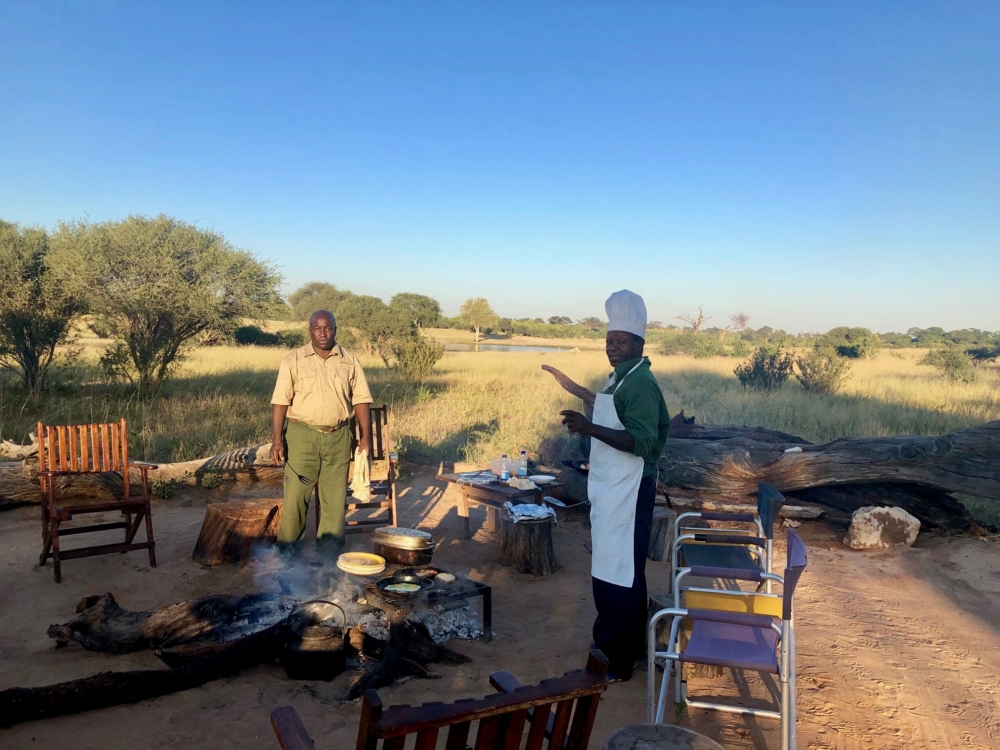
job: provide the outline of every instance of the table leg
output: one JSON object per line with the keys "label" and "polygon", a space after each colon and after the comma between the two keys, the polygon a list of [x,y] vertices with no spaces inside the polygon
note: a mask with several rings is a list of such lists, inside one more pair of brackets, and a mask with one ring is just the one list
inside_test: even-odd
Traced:
{"label": "table leg", "polygon": [[492,591],[490,587],[486,587],[482,595],[483,617],[483,627],[484,625],[482,640],[485,642],[490,642],[492,638]]}
{"label": "table leg", "polygon": [[471,532],[469,520],[469,507],[468,498],[464,490],[461,490],[458,502],[459,530],[459,537],[463,539],[471,539]]}
{"label": "table leg", "polygon": [[487,519],[485,527],[486,531],[490,533],[495,533],[499,530],[498,517],[498,510],[492,506],[487,506]]}

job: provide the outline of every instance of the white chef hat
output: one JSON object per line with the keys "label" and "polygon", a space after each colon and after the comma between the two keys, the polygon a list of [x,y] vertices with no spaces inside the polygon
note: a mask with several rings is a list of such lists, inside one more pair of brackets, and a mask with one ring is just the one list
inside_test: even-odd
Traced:
{"label": "white chef hat", "polygon": [[638,295],[628,290],[622,290],[612,294],[606,301],[605,306],[606,313],[609,319],[608,331],[625,331],[645,339],[647,316],[646,308],[643,299]]}

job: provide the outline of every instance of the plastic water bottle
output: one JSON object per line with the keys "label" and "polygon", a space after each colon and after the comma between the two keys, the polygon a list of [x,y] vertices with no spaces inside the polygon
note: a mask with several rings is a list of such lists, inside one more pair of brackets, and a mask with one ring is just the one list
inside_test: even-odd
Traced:
{"label": "plastic water bottle", "polygon": [[501,457],[500,477],[500,481],[507,482],[510,478],[509,463],[507,454],[505,453]]}
{"label": "plastic water bottle", "polygon": [[520,458],[518,466],[517,475],[519,477],[526,478],[528,475],[528,462],[525,450],[521,450]]}

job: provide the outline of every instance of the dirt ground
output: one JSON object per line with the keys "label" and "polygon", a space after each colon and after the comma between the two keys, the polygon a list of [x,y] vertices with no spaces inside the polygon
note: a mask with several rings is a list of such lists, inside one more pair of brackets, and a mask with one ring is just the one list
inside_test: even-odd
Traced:
{"label": "dirt ground", "polygon": [[[915,548],[877,553],[852,552],[840,544],[841,533],[818,521],[799,528],[808,545],[809,564],[796,595],[799,746],[805,748],[1000,748],[1000,548],[993,542],[975,539],[920,537]],[[207,499],[248,491],[234,486],[158,502],[153,507],[159,567],[150,569],[142,552],[64,562],[62,585],[53,583],[51,567],[38,568],[39,524],[37,508],[24,508],[0,514],[0,688],[37,686],[113,670],[162,667],[152,653],[113,656],[87,652],[75,644],[57,651],[45,632],[49,624],[70,620],[81,597],[111,591],[123,608],[146,609],[214,593],[246,593],[275,584],[256,576],[252,567],[203,568],[190,559]],[[411,680],[380,691],[387,705],[486,695],[490,671],[505,668],[527,683],[584,666],[594,615],[589,580],[589,533],[581,517],[565,511],[555,533],[556,552],[563,569],[558,575],[536,580],[500,568],[497,537],[484,531],[485,510],[472,509],[473,540],[458,541],[454,491],[435,481],[431,472],[418,474],[401,493],[402,522],[432,531],[439,543],[435,564],[493,585],[495,639],[490,643],[455,641],[450,645],[473,658],[469,665],[432,667],[443,676],[437,681]],[[299,710],[319,749],[352,747],[356,739],[359,705],[338,702],[352,678],[347,674],[328,684],[288,681],[279,665],[267,664],[203,687],[142,703],[19,725],[0,732],[0,748],[274,748],[278,747],[267,717],[274,707],[291,704]],[[689,709],[680,721],[730,748],[778,748],[777,721]],[[645,672],[629,682],[611,685],[601,704],[591,747],[598,747],[617,727],[645,720]],[[744,695],[763,705],[766,683],[756,675],[690,681],[691,695]],[[666,563],[648,563],[647,575],[651,592],[668,590]],[[365,549],[367,537],[354,537],[352,546]]]}

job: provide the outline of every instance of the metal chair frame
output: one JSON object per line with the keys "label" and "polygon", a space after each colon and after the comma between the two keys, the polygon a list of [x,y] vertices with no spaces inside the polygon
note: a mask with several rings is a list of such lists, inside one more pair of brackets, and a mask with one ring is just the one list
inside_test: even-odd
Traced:
{"label": "metal chair frame", "polygon": [[[777,581],[783,588],[781,621],[769,616],[677,607],[660,610],[650,619],[647,640],[647,716],[649,722],[662,723],[666,704],[667,690],[672,669],[675,677],[675,700],[678,705],[739,714],[775,718],[780,721],[781,750],[795,750],[795,636],[792,609],[794,590],[806,563],[804,544],[794,531],[789,530],[789,545],[796,544],[802,551],[802,564],[786,567],[785,576],[759,571],[707,569],[695,567],[679,570],[674,582],[675,603],[681,590],[710,592],[725,595],[778,597],[772,594],[698,588],[682,589],[679,582],[686,576],[715,577],[721,572],[734,579],[771,583]],[[683,652],[679,647],[680,629],[685,620],[714,622],[754,628],[769,628],[777,634],[777,673],[780,685],[779,710],[759,709],[689,699],[681,667]],[[666,651],[657,650],[657,625],[667,617],[672,618]],[[664,666],[658,698],[656,692],[656,664]],[[720,657],[718,666],[726,666],[724,658]],[[697,664],[698,659],[687,659]]]}

